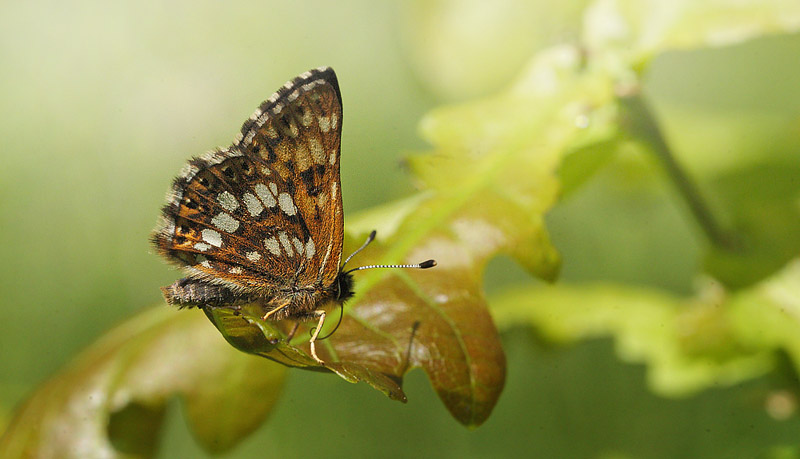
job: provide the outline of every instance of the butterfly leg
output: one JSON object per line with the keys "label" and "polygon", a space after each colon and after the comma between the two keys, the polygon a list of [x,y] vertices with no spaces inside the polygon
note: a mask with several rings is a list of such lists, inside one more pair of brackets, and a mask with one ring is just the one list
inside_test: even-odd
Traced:
{"label": "butterfly leg", "polygon": [[288,306],[290,303],[289,301],[285,301],[284,303],[276,307],[265,314],[262,318],[262,320],[268,320],[270,316],[274,314],[284,308]]}
{"label": "butterfly leg", "polygon": [[299,327],[300,323],[298,320],[294,325],[290,332],[288,334],[286,340],[287,343],[291,341]]}
{"label": "butterfly leg", "polygon": [[315,313],[319,315],[319,319],[318,324],[310,340],[310,348],[312,356],[318,363],[324,366],[325,364],[316,354],[315,342],[321,330],[325,320],[326,314],[325,312],[320,310]]}

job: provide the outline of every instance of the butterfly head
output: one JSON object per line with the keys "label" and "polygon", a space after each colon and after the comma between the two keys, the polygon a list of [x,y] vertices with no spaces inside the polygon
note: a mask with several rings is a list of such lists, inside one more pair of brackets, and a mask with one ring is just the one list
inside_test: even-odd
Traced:
{"label": "butterfly head", "polygon": [[337,302],[343,303],[354,295],[353,288],[353,278],[351,273],[343,271],[340,271],[335,281],[337,290],[336,298],[335,298]]}

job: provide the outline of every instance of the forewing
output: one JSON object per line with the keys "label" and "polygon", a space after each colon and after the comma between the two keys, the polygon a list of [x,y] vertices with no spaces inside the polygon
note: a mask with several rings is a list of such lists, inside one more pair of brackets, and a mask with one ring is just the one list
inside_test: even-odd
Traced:
{"label": "forewing", "polygon": [[155,245],[162,254],[185,267],[190,276],[221,284],[242,291],[272,290],[290,286],[330,285],[337,275],[341,256],[343,217],[339,186],[339,154],[341,123],[341,100],[335,75],[331,69],[317,69],[303,74],[287,84],[260,106],[242,128],[242,132],[228,149],[215,151],[190,161],[175,182],[162,213],[162,220],[153,237]]}
{"label": "forewing", "polygon": [[239,145],[253,156],[261,158],[274,169],[288,187],[286,199],[291,197],[297,213],[292,219],[296,219],[307,237],[305,250],[300,255],[304,260],[297,278],[298,285],[331,285],[337,276],[341,260],[343,239],[343,211],[340,186],[340,148],[342,117],[341,95],[335,73],[329,68],[319,68],[302,74],[282,87],[279,91],[259,107],[248,122],[243,125]]}

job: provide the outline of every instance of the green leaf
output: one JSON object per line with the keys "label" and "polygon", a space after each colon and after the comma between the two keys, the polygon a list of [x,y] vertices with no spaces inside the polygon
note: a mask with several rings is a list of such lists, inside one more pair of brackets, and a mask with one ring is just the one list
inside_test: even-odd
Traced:
{"label": "green leaf", "polygon": [[733,294],[726,293],[718,283],[707,280],[703,291],[693,298],[681,298],[656,290],[609,284],[520,287],[492,299],[492,310],[499,327],[506,328],[521,324],[530,324],[549,341],[565,344],[596,337],[613,336],[620,359],[648,364],[648,381],[655,392],[670,396],[681,396],[712,387],[731,385],[763,375],[776,365],[775,350],[785,351],[791,359],[796,371],[800,371],[800,279],[800,260],[795,260],[773,277],[749,289]]}
{"label": "green leaf", "polygon": [[757,285],[731,298],[730,307],[731,321],[740,340],[748,346],[769,350],[784,350],[790,357],[796,371],[800,371],[800,259],[796,258],[777,274]]}
{"label": "green leaf", "polygon": [[[437,194],[422,205],[418,219],[398,231],[413,231],[420,225],[447,223],[459,238],[472,237],[471,250],[482,259],[499,252],[509,254],[533,274],[547,280],[555,280],[560,264],[558,254],[551,244],[543,223],[543,216],[555,203],[559,194],[558,170],[564,157],[574,150],[611,139],[617,134],[612,124],[615,113],[611,88],[605,73],[584,70],[579,51],[569,47],[559,47],[540,54],[510,90],[490,99],[436,110],[422,121],[423,136],[435,146],[435,154],[410,158],[411,169],[420,180]],[[474,231],[478,237],[469,236]]]}
{"label": "green leaf", "polygon": [[800,184],[796,179],[800,173],[800,169],[795,163],[777,158],[764,159],[757,165],[723,171],[711,179],[708,187],[717,205],[713,208],[703,200],[701,190],[688,176],[677,162],[650,110],[640,96],[622,99],[620,104],[625,126],[633,138],[649,148],[661,161],[689,208],[710,242],[704,262],[707,272],[730,288],[743,288],[767,277],[781,268],[800,250],[800,212],[796,202],[800,196]]}
{"label": "green leaf", "polygon": [[603,52],[636,66],[644,67],[655,54],[669,50],[728,45],[771,33],[789,33],[800,29],[800,4],[792,0],[744,0],[733,2],[709,0],[681,0],[671,1],[649,0],[597,0],[587,9],[583,39],[584,45],[597,52]]}
{"label": "green leaf", "polygon": [[617,285],[592,285],[558,286],[538,288],[521,288],[502,295],[492,301],[492,310],[501,328],[523,323],[530,323],[546,338],[554,342],[565,343],[611,335],[616,341],[617,353],[622,360],[648,364],[648,381],[654,392],[669,396],[680,396],[718,385],[729,385],[764,374],[770,367],[771,359],[768,353],[746,348],[737,342],[725,315],[725,306],[716,301],[704,301],[700,299],[680,299],[658,291]]}
{"label": "green leaf", "polygon": [[720,385],[730,385],[764,374],[773,363],[769,353],[740,344],[726,314],[726,306],[717,298],[698,298],[682,299],[654,290],[607,284],[520,288],[501,295],[492,301],[492,310],[501,328],[523,323],[531,324],[548,340],[559,343],[570,343],[591,338],[610,336],[614,338],[618,355],[624,361],[648,364],[648,380],[653,390],[662,395],[679,396]]}
{"label": "green leaf", "polygon": [[704,265],[708,272],[731,288],[742,288],[753,284],[775,273],[800,252],[800,184],[797,179],[800,175],[800,168],[797,163],[763,161],[759,165],[723,173],[711,180],[716,199],[723,210],[736,237],[734,247],[729,250],[713,246],[704,259]]}
{"label": "green leaf", "polygon": [[144,313],[111,331],[84,352],[69,366],[42,386],[17,412],[0,441],[0,457],[50,456],[89,457],[126,455],[147,457],[153,454],[165,404],[171,396],[180,395],[184,401],[189,422],[198,440],[210,451],[224,451],[254,430],[271,410],[280,392],[285,373],[284,367],[236,351],[222,340],[200,312],[174,311],[160,307]]}

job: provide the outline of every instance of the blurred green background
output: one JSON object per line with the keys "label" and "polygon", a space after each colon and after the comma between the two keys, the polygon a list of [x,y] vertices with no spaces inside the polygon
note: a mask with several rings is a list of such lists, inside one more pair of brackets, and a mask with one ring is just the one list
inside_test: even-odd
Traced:
{"label": "blurred green background", "polygon": [[[310,68],[328,64],[337,71],[344,100],[342,183],[347,215],[409,194],[414,187],[402,167],[403,155],[426,148],[416,133],[418,120],[432,107],[491,94],[507,86],[536,50],[576,34],[568,25],[582,4],[560,11],[561,17],[535,2],[497,1],[380,2],[351,0],[335,2],[163,2],[37,1],[0,3],[0,136],[2,148],[0,167],[0,428],[25,396],[113,325],[162,300],[158,288],[180,275],[152,253],[147,241],[170,181],[188,157],[229,143],[250,112],[285,81]],[[567,349],[551,348],[520,328],[503,334],[509,360],[508,383],[491,419],[476,431],[466,431],[443,408],[420,371],[410,373],[406,383],[408,405],[394,403],[364,385],[349,385],[334,377],[292,370],[283,398],[267,423],[229,455],[235,457],[320,455],[405,457],[425,451],[437,457],[497,457],[513,455],[666,457],[716,455],[752,457],[776,445],[794,443],[800,428],[796,415],[780,422],[766,415],[760,396],[781,383],[767,378],[674,401],[649,394],[641,367],[619,363],[608,340],[596,340]],[[679,158],[691,173],[705,178],[758,163],[766,157],[794,161],[800,151],[800,35],[762,38],[723,48],[675,52],[657,56],[647,74],[645,89]],[[605,280],[660,287],[682,295],[692,291],[701,257],[702,235],[655,161],[621,159],[560,205],[548,216],[552,238],[564,257],[564,282]],[[161,457],[195,457],[204,454],[192,441],[176,400],[169,412]],[[490,264],[485,288],[490,293],[528,276],[505,259]]]}

